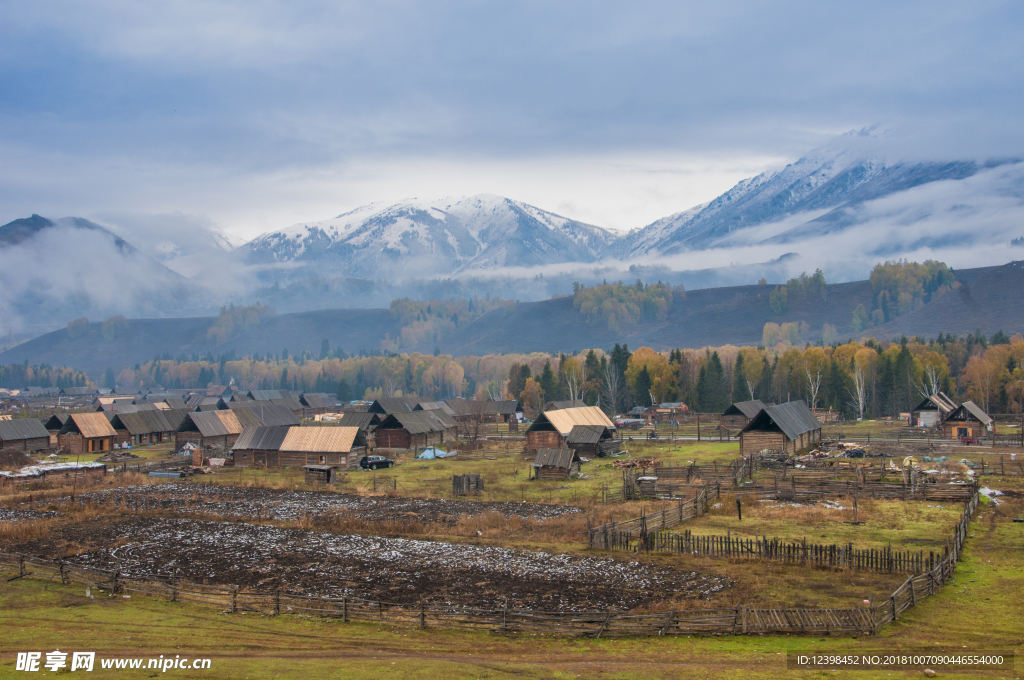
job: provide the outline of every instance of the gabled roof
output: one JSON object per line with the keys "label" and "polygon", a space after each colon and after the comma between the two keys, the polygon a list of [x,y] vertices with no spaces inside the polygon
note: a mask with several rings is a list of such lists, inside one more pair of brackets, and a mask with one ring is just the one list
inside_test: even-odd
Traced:
{"label": "gabled roof", "polygon": [[566,437],[566,444],[595,444],[599,442],[604,434],[608,430],[604,426],[584,425],[575,425]]}
{"label": "gabled roof", "polygon": [[394,397],[392,398],[381,398],[374,401],[367,410],[384,415],[405,412],[411,412],[415,405],[415,401]]}
{"label": "gabled roof", "polygon": [[207,412],[191,412],[176,430],[180,432],[191,431],[197,431],[204,437],[208,437],[240,434],[243,428],[232,410],[219,410]]}
{"label": "gabled roof", "polygon": [[319,409],[334,408],[336,400],[332,398],[328,399],[318,394],[302,394],[299,399],[300,403],[308,408]]}
{"label": "gabled roof", "polygon": [[0,440],[5,442],[9,441],[46,438],[48,442],[50,433],[37,418],[18,418],[9,420],[0,420]]}
{"label": "gabled roof", "polygon": [[234,393],[230,399],[230,402],[241,402],[252,401],[252,398],[246,394],[238,393]]}
{"label": "gabled roof", "polygon": [[723,412],[723,416],[742,415],[748,418],[753,418],[762,410],[766,409],[767,405],[762,400],[748,400],[750,401],[737,402],[732,404]]}
{"label": "gabled roof", "polygon": [[122,413],[116,414],[110,425],[116,430],[122,429],[126,430],[132,435],[139,435],[160,432],[172,432],[175,428],[166,419],[163,412],[157,410],[141,411],[131,413]]}
{"label": "gabled roof", "polygon": [[280,450],[280,446],[288,432],[289,427],[271,426],[256,426],[254,427],[245,427],[233,447],[234,450]]}
{"label": "gabled roof", "polygon": [[68,414],[54,414],[44,421],[44,427],[48,430],[60,430],[68,418]]}
{"label": "gabled roof", "polygon": [[942,422],[953,421],[963,421],[968,420],[971,416],[983,424],[987,426],[991,424],[993,420],[987,413],[972,401],[966,401],[947,415]]}
{"label": "gabled roof", "polygon": [[74,433],[80,433],[83,437],[88,438],[115,436],[115,432],[104,413],[84,413],[80,414],[70,414],[68,418],[60,432],[61,434]]}
{"label": "gabled roof", "polygon": [[353,427],[327,426],[312,426],[308,427],[291,427],[280,446],[280,451],[315,453],[349,453],[354,446],[361,445],[360,429]]}
{"label": "gabled roof", "polygon": [[562,469],[568,469],[576,457],[575,451],[572,449],[538,448],[534,466],[541,467],[552,467]]}
{"label": "gabled roof", "polygon": [[251,390],[246,394],[253,400],[258,400],[269,401],[273,399],[280,399],[285,396],[281,390]]}
{"label": "gabled roof", "polygon": [[243,412],[251,412],[259,421],[260,425],[271,426],[282,426],[299,425],[301,421],[289,408],[272,402],[260,401],[250,401],[246,402],[232,402],[227,405],[234,411],[240,420],[244,417]]}
{"label": "gabled roof", "polygon": [[589,407],[583,406],[542,412],[527,431],[545,429],[550,425],[563,436],[567,436],[572,430],[575,425],[598,425],[614,430],[614,425],[608,417],[600,408],[595,406]]}
{"label": "gabled roof", "polygon": [[172,427],[172,430],[177,430],[187,416],[191,412],[187,409],[183,408],[161,410],[161,412],[164,417]]}
{"label": "gabled roof", "polygon": [[183,399],[177,398],[169,397],[163,400],[167,405],[170,409],[183,409],[187,408],[187,407]]}
{"label": "gabled roof", "polygon": [[563,400],[559,401],[554,401],[548,402],[545,406],[545,411],[562,410],[562,409],[586,407],[585,401],[580,400]]}
{"label": "gabled roof", "polygon": [[405,429],[411,434],[419,434],[433,432],[441,432],[456,426],[454,422],[446,424],[440,420],[438,414],[444,415],[450,420],[442,411],[416,411],[414,412],[402,412],[390,414],[383,419],[377,429]]}
{"label": "gabled roof", "polygon": [[458,415],[456,411],[444,401],[420,401],[413,409],[413,411],[432,410],[430,411],[439,410],[443,411],[450,416],[454,416]]}
{"label": "gabled roof", "polygon": [[939,393],[925,397],[911,412],[924,411],[937,411],[942,414],[946,414],[956,409],[957,405],[952,399],[940,391]]}
{"label": "gabled roof", "polygon": [[302,411],[304,407],[297,397],[290,396],[270,400],[271,404],[282,406],[292,411]]}
{"label": "gabled roof", "polygon": [[821,429],[821,424],[802,400],[797,400],[767,407],[761,411],[744,427],[743,432],[768,429],[772,425],[776,426],[791,440],[797,439],[801,434]]}
{"label": "gabled roof", "polygon": [[345,412],[342,416],[340,422],[342,426],[349,426],[356,427],[360,429],[375,429],[383,419],[380,414],[368,412]]}

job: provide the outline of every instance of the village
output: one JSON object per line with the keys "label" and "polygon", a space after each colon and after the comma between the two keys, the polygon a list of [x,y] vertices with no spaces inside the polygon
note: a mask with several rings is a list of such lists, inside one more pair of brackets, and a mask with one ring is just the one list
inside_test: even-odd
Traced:
{"label": "village", "polygon": [[506,633],[605,637],[716,634],[877,635],[950,582],[966,547],[967,525],[983,505],[1009,522],[1019,515],[1024,466],[1019,415],[989,415],[970,399],[959,404],[940,390],[897,419],[857,422],[799,400],[772,404],[754,400],[731,403],[719,413],[699,413],[678,401],[613,414],[579,400],[550,401],[530,412],[518,400],[381,398],[346,403],[329,394],[213,386],[206,389],[100,391],[92,387],[29,388],[22,397],[25,411],[44,416],[0,419],[4,471],[0,473],[0,566],[22,577],[45,574],[95,589],[225,607],[231,612],[306,613],[343,622],[365,620],[418,628],[466,628]]}

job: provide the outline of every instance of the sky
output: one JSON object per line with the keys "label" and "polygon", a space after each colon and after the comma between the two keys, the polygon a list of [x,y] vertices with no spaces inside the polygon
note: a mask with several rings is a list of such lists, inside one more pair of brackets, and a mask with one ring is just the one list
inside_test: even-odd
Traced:
{"label": "sky", "polygon": [[305,221],[325,219],[370,202],[492,193],[516,198],[557,213],[617,230],[627,230],[714,198],[739,180],[791,162],[839,133],[879,124],[895,129],[893,154],[944,159],[1021,155],[1024,149],[1019,113],[1024,109],[1024,5],[1018,2],[667,2],[552,1],[426,2],[63,2],[2,3],[0,10],[0,223],[28,215],[137,216],[139,227],[179,217],[185,224],[208,224],[238,239]]}

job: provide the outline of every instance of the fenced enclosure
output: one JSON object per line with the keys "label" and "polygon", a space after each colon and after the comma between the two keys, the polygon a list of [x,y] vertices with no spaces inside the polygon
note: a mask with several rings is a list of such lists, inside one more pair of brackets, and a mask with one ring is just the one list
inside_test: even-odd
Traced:
{"label": "fenced enclosure", "polygon": [[282,590],[263,592],[224,586],[209,586],[157,577],[125,577],[118,572],[77,566],[63,561],[50,561],[23,555],[0,553],[0,569],[15,573],[8,581],[24,578],[43,579],[107,590],[116,593],[137,593],[150,597],[216,607],[228,612],[253,612],[266,615],[297,614],[346,622],[367,622],[419,628],[435,627],[489,631],[501,633],[538,632],[555,635],[606,637],[665,635],[874,633],[931,594],[952,577],[967,536],[967,527],[980,498],[976,495],[969,501],[954,532],[946,555],[920,573],[910,576],[880,605],[850,608],[757,608],[744,606],[631,614],[627,612],[548,612],[503,608],[466,608],[423,603],[416,605],[387,603],[352,597],[322,598],[292,594]]}

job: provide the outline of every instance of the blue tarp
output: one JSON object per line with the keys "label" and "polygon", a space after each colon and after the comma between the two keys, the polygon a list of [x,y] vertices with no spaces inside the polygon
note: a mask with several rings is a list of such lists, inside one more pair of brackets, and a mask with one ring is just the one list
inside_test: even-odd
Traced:
{"label": "blue tarp", "polygon": [[416,455],[416,458],[421,459],[427,459],[444,458],[455,454],[457,452],[451,452],[451,453],[438,449],[435,447],[427,447]]}

